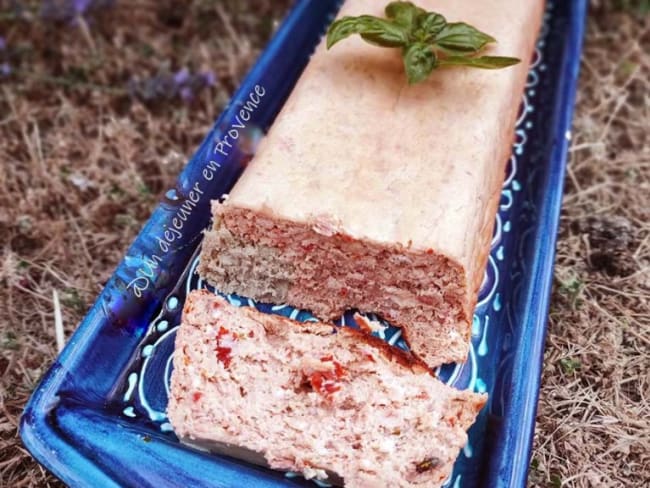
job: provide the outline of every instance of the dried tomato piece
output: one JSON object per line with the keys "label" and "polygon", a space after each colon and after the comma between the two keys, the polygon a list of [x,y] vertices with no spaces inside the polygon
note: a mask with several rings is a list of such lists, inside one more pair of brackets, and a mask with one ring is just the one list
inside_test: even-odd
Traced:
{"label": "dried tomato piece", "polygon": [[321,393],[322,386],[323,382],[323,374],[320,372],[315,372],[310,375],[310,376],[309,380],[314,390],[315,390],[319,393]]}
{"label": "dried tomato piece", "polygon": [[335,371],[317,371],[312,373],[309,379],[314,390],[320,394],[330,395],[342,388],[337,382],[345,372],[338,362],[334,362],[335,366]]}
{"label": "dried tomato piece", "polygon": [[334,367],[334,372],[335,374],[337,379],[339,379],[343,377],[346,373],[346,371],[341,364],[336,361],[333,361]]}
{"label": "dried tomato piece", "polygon": [[227,368],[229,367],[232,360],[231,351],[233,350],[229,347],[224,347],[218,346],[215,350],[217,354],[217,359],[224,364],[224,367]]}
{"label": "dried tomato piece", "polygon": [[325,391],[329,394],[333,394],[335,392],[340,390],[341,386],[337,384],[331,382],[327,382],[323,387]]}
{"label": "dried tomato piece", "polygon": [[[218,330],[216,337],[217,347],[216,345],[215,351],[217,354],[217,359],[224,364],[225,367],[228,368],[231,362],[232,358],[231,354],[232,348],[230,347],[221,346],[221,339],[231,332],[222,326]],[[231,333],[233,341],[238,340],[238,335],[235,333]]]}

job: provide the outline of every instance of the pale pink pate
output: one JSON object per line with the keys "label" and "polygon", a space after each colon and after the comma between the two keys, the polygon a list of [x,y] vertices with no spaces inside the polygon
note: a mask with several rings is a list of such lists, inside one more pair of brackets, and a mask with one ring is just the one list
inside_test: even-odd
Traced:
{"label": "pale pink pate", "polygon": [[300,323],[275,315],[263,314],[250,307],[236,308],[220,297],[205,291],[194,291],[187,298],[177,336],[168,415],[175,432],[185,442],[277,469],[301,472],[307,477],[341,483],[350,488],[407,487],[437,488],[446,479],[459,452],[467,440],[466,432],[485,402],[487,396],[451,388],[434,377],[424,363],[380,340],[354,330],[321,323]]}

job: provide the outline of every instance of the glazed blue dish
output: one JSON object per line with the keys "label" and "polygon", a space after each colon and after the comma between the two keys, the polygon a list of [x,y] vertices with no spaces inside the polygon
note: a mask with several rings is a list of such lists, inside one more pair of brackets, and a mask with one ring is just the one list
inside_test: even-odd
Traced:
{"label": "glazed blue dish", "polygon": [[[251,156],[251,141],[269,128],[338,7],[337,0],[299,0],[228,106],[179,177],[175,188],[168,190],[98,299],[32,396],[21,419],[21,436],[35,458],[71,487],[248,487],[315,486],[297,475],[264,469],[235,459],[202,452],[180,444],[166,418],[174,338],[185,296],[191,289],[208,288],[196,271],[202,232],[210,223],[210,201],[228,192]],[[525,487],[529,464],[539,386],[556,239],[587,0],[549,1],[517,122],[515,146],[507,168],[490,256],[473,321],[471,350],[467,363],[447,365],[436,371],[440,378],[455,387],[489,393],[489,401],[469,433],[469,442],[460,453],[447,487]],[[227,297],[232,303],[309,321],[312,315],[285,305],[263,304],[233,295]],[[241,137],[229,150],[215,150],[243,108],[251,114]],[[388,328],[381,336],[390,343],[405,348],[398,329]],[[350,315],[340,318],[340,325],[354,325]]]}

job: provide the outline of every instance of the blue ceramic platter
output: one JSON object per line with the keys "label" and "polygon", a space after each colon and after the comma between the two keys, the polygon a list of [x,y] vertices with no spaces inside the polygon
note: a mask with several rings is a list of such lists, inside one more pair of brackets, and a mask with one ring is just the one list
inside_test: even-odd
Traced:
{"label": "blue ceramic platter", "polygon": [[[227,193],[250,158],[252,142],[269,127],[338,7],[338,0],[299,0],[224,112],[180,176],[174,189],[169,189],[70,342],[37,387],[22,416],[21,435],[27,447],[37,459],[68,485],[90,487],[248,487],[315,486],[295,475],[272,471],[233,459],[196,451],[179,443],[165,417],[174,337],[184,299],[189,290],[208,287],[195,272],[203,229],[210,224],[209,200]],[[442,379],[455,386],[489,393],[490,401],[471,430],[447,487],[523,487],[526,481],[535,419],[557,227],[587,0],[549,2],[523,99],[512,156],[509,161],[490,256],[473,323],[471,351],[467,363],[445,366],[437,372]],[[243,297],[229,296],[230,302],[309,321],[310,314],[284,305],[259,304]],[[390,328],[380,335],[391,343],[403,347],[399,330]],[[226,134],[234,139],[237,130],[236,144],[218,146]],[[244,125],[236,118],[243,108],[250,116]],[[355,326],[347,314],[340,323]]]}

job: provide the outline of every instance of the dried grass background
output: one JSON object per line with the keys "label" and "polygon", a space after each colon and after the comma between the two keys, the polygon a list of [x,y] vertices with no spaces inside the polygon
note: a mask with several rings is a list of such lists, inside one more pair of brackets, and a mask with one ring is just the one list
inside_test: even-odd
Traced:
{"label": "dried grass background", "polygon": [[[70,335],[107,280],[164,190],[169,187],[284,14],[290,0],[188,0],[138,0],[120,3],[89,18],[87,27],[44,23],[34,13],[39,3],[0,0],[0,35],[6,38],[14,75],[0,81],[0,383],[0,486],[61,486],[34,461],[22,446],[16,431],[22,408],[39,378],[56,355],[53,290],[58,292],[66,335]],[[595,2],[589,24],[564,206],[534,456],[531,467],[530,486],[611,487],[650,486],[650,110],[650,21],[634,11],[645,8],[643,2]],[[125,88],[131,76],[149,77],[165,66],[174,71],[186,65],[194,70],[213,69],[218,84],[198,94],[191,105],[175,98],[146,106],[131,99]],[[15,14],[16,4],[26,7],[19,17]]]}
{"label": "dried grass background", "polygon": [[530,477],[533,487],[650,487],[650,15],[630,14],[630,10],[648,9],[648,2],[627,2],[627,12],[619,12],[620,2],[601,2],[592,7],[583,59],[577,109],[565,193],[555,271],[555,288],[551,307],[535,445]]}

